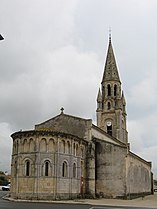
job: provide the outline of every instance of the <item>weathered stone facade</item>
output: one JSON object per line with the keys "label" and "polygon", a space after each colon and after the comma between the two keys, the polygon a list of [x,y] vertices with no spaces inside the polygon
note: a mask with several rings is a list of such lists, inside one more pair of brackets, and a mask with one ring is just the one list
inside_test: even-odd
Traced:
{"label": "weathered stone facade", "polygon": [[14,139],[13,145],[12,166],[12,191],[13,197],[17,198],[32,199],[49,199],[68,198],[76,197],[82,191],[83,193],[85,189],[84,184],[81,189],[80,180],[81,175],[83,184],[86,178],[85,162],[86,144],[88,143],[78,137],[68,134],[50,131],[34,131],[19,132],[12,135]]}
{"label": "weathered stone facade", "polygon": [[151,169],[151,163],[149,162],[144,161],[143,159],[131,152],[129,152],[126,158],[126,186],[127,184],[126,192],[127,196],[135,196],[135,197],[140,195],[142,196],[145,194],[150,194],[150,191],[152,191],[152,183],[151,174],[152,176]]}
{"label": "weathered stone facade", "polygon": [[93,125],[91,119],[85,119],[72,116],[63,113],[63,109],[59,115],[44,122],[36,125],[34,129],[29,131],[20,131],[12,134],[13,141],[12,164],[11,197],[21,199],[39,199],[44,200],[67,199],[81,197],[99,197],[122,198],[128,198],[151,193],[151,181],[152,177],[151,170],[151,163],[144,160],[130,151],[130,146],[128,142],[128,138],[126,122],[126,104],[124,94],[121,90],[121,83],[110,38],[104,73],[97,99],[97,126]]}

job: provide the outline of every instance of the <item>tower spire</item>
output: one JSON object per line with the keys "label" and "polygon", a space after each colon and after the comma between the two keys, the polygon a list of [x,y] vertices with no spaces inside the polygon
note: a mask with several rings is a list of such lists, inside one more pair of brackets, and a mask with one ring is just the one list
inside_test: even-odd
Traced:
{"label": "tower spire", "polygon": [[126,104],[124,94],[121,90],[121,83],[115,58],[111,41],[111,30],[109,30],[109,42],[106,60],[104,69],[103,78],[101,84],[101,90],[99,90],[97,100],[97,126],[102,129],[106,131],[106,132],[119,140],[124,143],[127,143],[128,139],[127,138],[126,115],[126,111],[125,108]]}
{"label": "tower spire", "polygon": [[109,42],[107,54],[104,70],[103,79],[102,78],[102,83],[106,81],[117,81],[121,83],[120,80],[120,79],[117,66],[114,54],[112,45],[111,40],[111,30],[109,30]]}

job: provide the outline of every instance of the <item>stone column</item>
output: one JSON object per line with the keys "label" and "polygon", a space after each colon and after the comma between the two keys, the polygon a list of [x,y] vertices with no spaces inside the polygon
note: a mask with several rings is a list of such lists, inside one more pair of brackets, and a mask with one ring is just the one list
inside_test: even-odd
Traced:
{"label": "stone column", "polygon": [[89,142],[88,147],[86,161],[86,165],[87,169],[86,178],[87,179],[86,184],[86,193],[90,195],[91,197],[95,197],[95,144],[93,142]]}

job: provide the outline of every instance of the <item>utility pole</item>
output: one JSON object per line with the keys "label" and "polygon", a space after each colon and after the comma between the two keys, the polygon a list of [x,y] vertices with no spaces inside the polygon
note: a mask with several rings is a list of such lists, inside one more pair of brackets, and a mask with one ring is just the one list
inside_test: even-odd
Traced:
{"label": "utility pole", "polygon": [[[3,36],[0,34],[0,40],[4,40]],[[1,169],[1,161],[0,163],[0,167]],[[2,170],[0,170],[0,171],[1,171]]]}

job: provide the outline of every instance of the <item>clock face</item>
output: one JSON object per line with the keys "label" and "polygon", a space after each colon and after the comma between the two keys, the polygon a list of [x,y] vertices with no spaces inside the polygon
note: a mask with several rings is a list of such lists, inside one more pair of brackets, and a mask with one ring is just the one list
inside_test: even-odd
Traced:
{"label": "clock face", "polygon": [[107,121],[107,126],[111,126],[112,125],[111,121]]}

